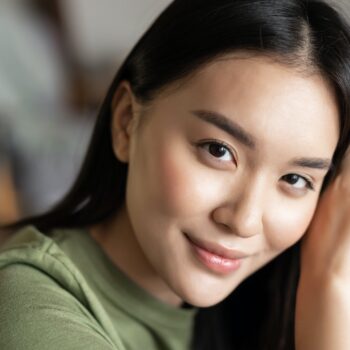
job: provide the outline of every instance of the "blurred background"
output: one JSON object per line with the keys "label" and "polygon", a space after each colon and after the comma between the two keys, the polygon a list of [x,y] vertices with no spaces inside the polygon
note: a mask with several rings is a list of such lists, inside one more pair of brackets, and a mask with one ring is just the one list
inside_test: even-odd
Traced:
{"label": "blurred background", "polygon": [[[128,39],[128,34],[119,29],[122,21],[130,21],[132,11],[136,10],[137,1],[93,0],[0,0],[0,224],[10,222],[21,217],[40,213],[52,206],[63,196],[70,187],[78,171],[85,153],[99,106],[126,50],[125,43]],[[131,23],[125,23],[125,28]]]}
{"label": "blurred background", "polygon": [[[133,27],[134,13],[140,12],[139,5],[147,0],[0,0],[0,224],[9,222],[25,216],[41,213],[56,203],[70,187],[82,162],[97,114],[98,108],[110,83],[130,44],[129,28]],[[347,13],[350,13],[350,0],[331,1]]]}

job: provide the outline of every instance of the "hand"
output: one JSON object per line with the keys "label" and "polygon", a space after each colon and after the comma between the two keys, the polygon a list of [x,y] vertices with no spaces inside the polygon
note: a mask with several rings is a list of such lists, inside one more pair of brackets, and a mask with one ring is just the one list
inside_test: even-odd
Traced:
{"label": "hand", "polygon": [[302,241],[301,248],[301,273],[302,277],[315,278],[322,280],[335,279],[339,280],[350,286],[350,148],[344,157],[339,174],[324,192],[319,201],[315,214],[307,232]]}
{"label": "hand", "polygon": [[295,321],[295,342],[297,350],[350,350],[350,212],[350,151],[348,150],[341,167],[339,174],[322,195],[320,199],[313,219],[307,233],[302,240],[301,249],[301,273],[297,293]]}

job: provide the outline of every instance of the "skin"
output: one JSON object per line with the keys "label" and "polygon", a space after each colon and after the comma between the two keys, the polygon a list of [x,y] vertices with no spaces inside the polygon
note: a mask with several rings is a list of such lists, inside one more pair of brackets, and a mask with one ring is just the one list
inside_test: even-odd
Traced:
{"label": "skin", "polygon": [[[116,92],[112,125],[113,149],[118,159],[129,164],[126,201],[122,210],[109,221],[91,228],[90,232],[112,261],[133,280],[152,295],[166,303],[177,306],[184,301],[200,307],[210,306],[221,301],[249,276],[299,240],[305,232],[314,214],[327,168],[318,169],[292,164],[298,158],[314,158],[331,159],[337,143],[339,133],[337,105],[332,90],[320,74],[307,75],[263,57],[238,58],[233,57],[208,64],[178,88],[169,87],[146,106],[137,102],[127,81],[122,82]],[[211,270],[196,257],[185,233],[193,238],[235,249],[249,254],[238,270],[225,274]],[[198,116],[198,110],[220,113],[250,134],[256,146],[242,144],[240,140]],[[212,152],[217,140],[226,144],[220,156]],[[304,178],[310,180],[314,189],[309,189]],[[291,173],[298,175],[294,181],[290,178]]]}
{"label": "skin", "polygon": [[343,160],[341,169],[339,174],[333,182],[327,189],[320,200],[315,214],[307,234],[303,239],[301,259],[301,275],[298,288],[295,321],[295,328],[296,350],[302,350],[312,349],[323,350],[333,349],[338,350],[346,350],[350,348],[349,326],[350,322],[350,301],[349,297],[350,287],[350,220],[349,216],[350,202],[350,154],[349,149]]}

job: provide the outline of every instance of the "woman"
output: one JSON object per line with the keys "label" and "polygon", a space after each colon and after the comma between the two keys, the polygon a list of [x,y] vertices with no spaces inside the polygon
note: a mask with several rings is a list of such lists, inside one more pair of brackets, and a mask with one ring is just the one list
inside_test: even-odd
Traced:
{"label": "woman", "polygon": [[[176,0],[165,10],[132,50],[117,75],[102,106],[88,153],[79,177],[71,191],[56,208],[43,215],[18,222],[13,229],[32,224],[15,235],[0,256],[0,285],[2,325],[0,332],[0,345],[5,348],[86,349],[185,349],[190,347],[196,349],[249,349],[346,350],[350,345],[346,331],[350,321],[349,301],[348,224],[346,213],[349,203],[349,156],[344,156],[349,143],[350,51],[350,30],[338,14],[327,5],[318,1],[288,1]],[[299,285],[299,241],[307,230],[301,246]]]}

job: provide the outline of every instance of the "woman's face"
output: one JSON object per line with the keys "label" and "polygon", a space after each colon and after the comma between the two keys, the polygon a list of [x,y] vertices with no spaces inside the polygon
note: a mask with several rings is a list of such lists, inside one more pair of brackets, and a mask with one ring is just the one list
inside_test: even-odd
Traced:
{"label": "woman's face", "polygon": [[198,306],[210,306],[222,300],[246,278],[299,240],[307,228],[313,215],[323,181],[337,143],[339,131],[337,106],[331,89],[320,75],[306,75],[262,57],[249,58],[233,58],[213,62],[206,66],[180,88],[158,96],[145,111],[140,126],[132,132],[130,142],[127,146],[129,167],[126,202],[128,219],[137,242],[155,278],[161,279],[181,299]]}

